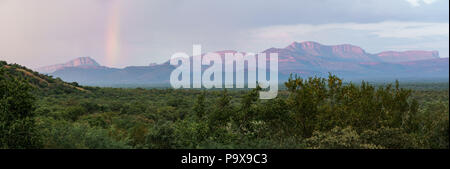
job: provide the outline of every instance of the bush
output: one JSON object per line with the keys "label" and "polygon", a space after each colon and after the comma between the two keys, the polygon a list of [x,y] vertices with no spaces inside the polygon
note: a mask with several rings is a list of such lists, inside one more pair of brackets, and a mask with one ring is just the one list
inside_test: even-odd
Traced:
{"label": "bush", "polygon": [[380,146],[384,148],[393,149],[399,149],[418,148],[418,146],[414,137],[407,133],[405,133],[403,129],[399,128],[397,128],[381,127],[381,128],[374,130],[369,130],[365,131],[361,134],[361,138],[365,144],[372,144]]}
{"label": "bush", "polygon": [[372,149],[383,148],[372,144],[365,144],[357,132],[350,127],[342,128],[338,127],[334,127],[331,131],[327,132],[314,132],[312,137],[306,139],[306,144],[307,142],[308,147],[315,149]]}

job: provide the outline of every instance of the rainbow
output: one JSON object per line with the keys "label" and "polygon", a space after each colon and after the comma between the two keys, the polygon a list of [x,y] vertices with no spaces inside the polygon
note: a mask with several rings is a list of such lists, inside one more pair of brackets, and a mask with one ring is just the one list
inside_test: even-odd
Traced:
{"label": "rainbow", "polygon": [[106,28],[105,51],[105,58],[106,65],[111,66],[115,65],[117,62],[120,52],[120,43],[119,39],[120,27],[120,12],[119,8],[120,6],[119,1],[115,0],[113,0],[109,6],[107,22]]}

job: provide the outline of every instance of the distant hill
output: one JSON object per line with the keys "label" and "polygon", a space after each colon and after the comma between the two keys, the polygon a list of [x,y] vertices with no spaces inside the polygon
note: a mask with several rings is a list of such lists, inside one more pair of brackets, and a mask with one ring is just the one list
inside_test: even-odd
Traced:
{"label": "distant hill", "polygon": [[4,61],[0,61],[0,76],[7,78],[14,78],[21,79],[28,83],[40,92],[51,92],[55,93],[74,92],[88,92],[88,90],[81,86],[76,83],[68,83],[63,81],[59,78],[53,78],[52,76],[44,75],[17,64],[9,64]]}
{"label": "distant hill", "polygon": [[74,67],[79,67],[81,68],[94,69],[102,67],[93,59],[89,57],[80,57],[63,64],[59,64],[47,66],[36,69],[36,71],[40,72],[41,73],[51,73],[62,69]]}
{"label": "distant hill", "polygon": [[407,51],[403,52],[387,51],[388,52],[383,52],[376,54],[377,57],[386,62],[402,62],[415,61],[424,60],[437,59],[439,58],[439,54],[438,51]]}
{"label": "distant hill", "polygon": [[132,66],[121,69],[103,67],[102,69],[94,69],[78,67],[71,67],[59,70],[50,74],[56,77],[59,77],[64,80],[70,82],[77,82],[84,85],[91,85],[108,86],[120,84],[138,84],[153,85],[168,84],[170,75],[175,68],[174,66],[167,64],[160,64],[162,65],[144,66]]}
{"label": "distant hill", "polygon": [[[405,51],[401,52],[391,51],[382,52],[375,54],[368,53],[360,47],[348,44],[329,46],[310,41],[305,42],[295,42],[284,48],[271,48],[261,52],[268,53],[278,53],[279,57],[279,74],[280,82],[287,80],[291,73],[297,74],[301,76],[326,76],[329,71],[347,80],[360,79],[368,80],[377,79],[424,79],[431,78],[448,79],[449,75],[449,58],[440,58],[438,51]],[[93,85],[108,86],[118,84],[168,84],[170,75],[172,71],[176,68],[167,62],[161,64],[151,64],[148,66],[132,66],[121,69],[111,68],[99,65],[92,58],[79,58],[67,63],[57,66],[51,66],[55,71],[48,73],[66,81],[73,82],[78,82],[84,85]],[[224,57],[225,53],[234,53],[238,51],[225,50],[217,52]],[[46,69],[37,69],[44,73],[50,69]]]}
{"label": "distant hill", "polygon": [[271,48],[264,51],[266,53],[279,53],[279,71],[282,76],[292,73],[296,73],[300,75],[311,76],[315,75],[322,76],[327,74],[327,72],[331,72],[349,80],[354,79],[364,79],[368,80],[375,79],[381,79],[385,78],[390,79],[415,78],[419,79],[432,77],[435,78],[444,78],[448,79],[449,73],[448,69],[449,65],[448,58],[440,58],[437,51],[414,51],[394,52],[396,51],[381,52],[377,54],[371,54],[357,46],[347,44],[330,46],[320,44],[315,42],[308,41],[300,43],[295,42],[284,48]]}

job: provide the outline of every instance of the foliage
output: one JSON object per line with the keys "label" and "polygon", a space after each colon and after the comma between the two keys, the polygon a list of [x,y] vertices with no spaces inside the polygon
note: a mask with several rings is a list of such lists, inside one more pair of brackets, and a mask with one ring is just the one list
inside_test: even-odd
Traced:
{"label": "foliage", "polygon": [[330,74],[328,78],[311,77],[305,79],[295,76],[291,77],[285,84],[285,90],[280,90],[277,98],[270,100],[258,100],[260,88],[249,90],[197,90],[105,88],[80,86],[76,83],[65,83],[59,79],[37,73],[18,65],[14,65],[0,62],[0,148],[91,148],[95,149],[110,148],[150,148],[155,149],[200,148],[286,148],[355,149],[378,148],[399,149],[422,148],[449,149],[449,126],[448,87],[440,84],[408,84],[403,87],[399,83],[374,85],[364,81],[360,84],[344,83],[342,79]]}
{"label": "foliage", "polygon": [[5,148],[14,148],[18,149],[25,148],[40,148],[40,138],[35,129],[34,108],[34,98],[30,92],[32,88],[28,84],[6,73],[4,69],[0,67],[0,147]]}

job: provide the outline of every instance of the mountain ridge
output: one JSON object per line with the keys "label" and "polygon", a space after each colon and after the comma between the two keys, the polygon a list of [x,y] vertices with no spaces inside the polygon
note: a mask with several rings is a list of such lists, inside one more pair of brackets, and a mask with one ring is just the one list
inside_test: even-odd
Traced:
{"label": "mountain ridge", "polygon": [[70,67],[75,67],[94,68],[98,68],[102,66],[95,61],[95,60],[90,57],[78,57],[78,58],[71,60],[65,63],[52,65],[41,67],[35,70],[41,73],[52,73],[61,69],[67,68]]}
{"label": "mountain ridge", "polygon": [[[270,48],[263,51],[263,53],[278,53],[279,57],[279,71],[280,80],[286,80],[292,72],[305,76],[320,76],[325,75],[331,72],[347,79],[358,78],[362,79],[366,78],[370,79],[376,77],[380,78],[387,77],[392,78],[413,77],[442,77],[448,79],[448,58],[440,58],[438,51],[403,51],[399,52],[393,51],[388,51],[372,54],[357,46],[349,44],[335,45],[323,45],[319,43],[311,41],[304,42],[294,42],[284,48]],[[152,64],[148,66],[129,66],[122,69],[105,67],[100,65],[92,67],[88,66],[72,66],[59,69],[49,74],[59,77],[67,81],[75,81],[81,84],[140,84],[169,83],[170,73],[177,67],[170,65],[168,61],[161,64]],[[234,53],[238,51],[232,50],[223,50],[218,52],[224,60],[224,54],[229,52]]]}

